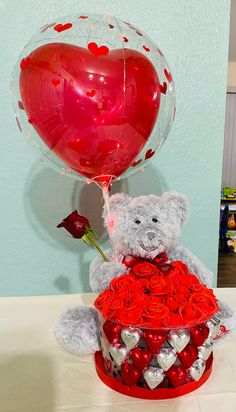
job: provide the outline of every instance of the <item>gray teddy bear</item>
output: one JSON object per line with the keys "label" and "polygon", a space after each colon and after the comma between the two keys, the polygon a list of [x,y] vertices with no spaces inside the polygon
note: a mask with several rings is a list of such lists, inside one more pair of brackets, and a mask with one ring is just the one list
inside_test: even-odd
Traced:
{"label": "gray teddy bear", "polygon": [[[121,193],[115,194],[110,197],[110,211],[113,223],[109,233],[113,249],[106,251],[110,261],[106,263],[100,256],[95,258],[90,265],[90,286],[93,292],[99,293],[107,289],[111,280],[116,277],[127,272],[127,267],[122,262],[125,257],[133,256],[152,260],[165,251],[170,261],[180,260],[186,264],[190,272],[195,274],[201,282],[211,288],[213,275],[202,262],[189,252],[185,247],[178,245],[181,234],[181,229],[188,212],[188,206],[185,196],[176,192],[168,192],[161,196],[151,195],[133,198]],[[93,353],[100,349],[98,319],[96,310],[92,307],[78,306],[63,313],[56,327],[56,338],[66,350],[75,355],[85,355]],[[233,317],[233,312],[225,303],[219,302],[221,310],[220,316],[227,327],[232,329]],[[109,223],[108,211],[104,208],[103,216],[105,225],[107,228]]]}

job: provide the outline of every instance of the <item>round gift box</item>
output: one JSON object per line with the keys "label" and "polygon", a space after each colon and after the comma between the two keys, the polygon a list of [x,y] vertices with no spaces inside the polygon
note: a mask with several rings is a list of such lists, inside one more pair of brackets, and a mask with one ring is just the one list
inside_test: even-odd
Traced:
{"label": "round gift box", "polygon": [[119,392],[129,396],[146,399],[166,399],[181,396],[193,391],[202,385],[209,377],[212,369],[213,359],[213,340],[218,334],[220,327],[220,320],[215,316],[204,323],[178,328],[162,328],[154,329],[122,325],[116,322],[104,319],[99,312],[99,320],[101,343],[101,351],[95,353],[95,363],[98,376],[106,385]]}

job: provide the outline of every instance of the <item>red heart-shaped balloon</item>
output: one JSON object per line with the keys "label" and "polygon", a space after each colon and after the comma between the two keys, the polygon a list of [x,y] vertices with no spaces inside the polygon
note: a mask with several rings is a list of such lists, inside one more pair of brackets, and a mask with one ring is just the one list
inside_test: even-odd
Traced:
{"label": "red heart-shaped balloon", "polygon": [[121,336],[121,332],[123,328],[124,327],[116,322],[112,322],[111,320],[107,320],[104,324],[103,326],[103,330],[110,344],[118,343]]}
{"label": "red heart-shaped balloon", "polygon": [[185,383],[187,379],[187,373],[184,367],[182,366],[173,365],[167,372],[167,376],[172,386],[177,387]]}
{"label": "red heart-shaped balloon", "polygon": [[198,346],[202,345],[204,342],[208,337],[209,333],[209,329],[205,324],[201,324],[201,325],[194,326],[190,328],[190,334],[192,343]]}
{"label": "red heart-shaped balloon", "polygon": [[178,357],[181,362],[185,368],[189,368],[197,358],[198,356],[198,351],[195,345],[191,344],[188,344],[179,354],[178,352]]}
{"label": "red heart-shaped balloon", "polygon": [[146,349],[138,348],[134,348],[131,352],[130,357],[132,360],[135,366],[141,371],[143,371],[144,368],[148,366],[152,359],[153,355],[151,352]]}
{"label": "red heart-shaped balloon", "polygon": [[124,361],[121,366],[121,375],[128,387],[130,387],[136,384],[140,378],[141,376],[141,372],[135,367],[127,361]]}
{"label": "red heart-shaped balloon", "polygon": [[[73,169],[86,177],[93,178],[106,175],[119,176],[133,163],[149,138],[157,118],[160,104],[160,86],[157,73],[152,63],[143,53],[126,48],[110,50],[106,45],[99,46],[92,41],[86,49],[75,45],[60,43],[52,43],[41,46],[22,59],[20,77],[20,94],[28,118],[34,119],[33,126],[41,138],[54,153]],[[55,79],[60,79],[60,84],[55,85]],[[60,26],[59,30],[66,28]]]}
{"label": "red heart-shaped balloon", "polygon": [[151,352],[155,353],[159,351],[161,346],[165,342],[166,338],[166,333],[162,331],[150,330],[152,329],[148,330],[145,330],[144,334],[144,338]]}

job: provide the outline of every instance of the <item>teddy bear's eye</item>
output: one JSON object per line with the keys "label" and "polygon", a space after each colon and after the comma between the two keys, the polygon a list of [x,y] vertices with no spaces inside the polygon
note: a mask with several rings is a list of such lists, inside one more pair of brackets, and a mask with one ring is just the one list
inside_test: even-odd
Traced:
{"label": "teddy bear's eye", "polygon": [[158,221],[158,219],[156,218],[152,218],[152,222],[157,223]]}
{"label": "teddy bear's eye", "polygon": [[139,225],[141,222],[139,219],[135,219],[134,223],[135,221],[135,224]]}

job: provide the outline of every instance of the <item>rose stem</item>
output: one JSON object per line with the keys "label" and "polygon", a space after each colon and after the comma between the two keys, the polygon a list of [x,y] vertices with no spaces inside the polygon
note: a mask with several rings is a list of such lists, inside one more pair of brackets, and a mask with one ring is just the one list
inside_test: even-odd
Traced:
{"label": "rose stem", "polygon": [[104,261],[108,262],[109,260],[102,250],[101,249],[91,234],[92,233],[87,232],[82,238],[83,240],[83,237],[86,237],[91,244],[96,248],[101,255],[103,257]]}

